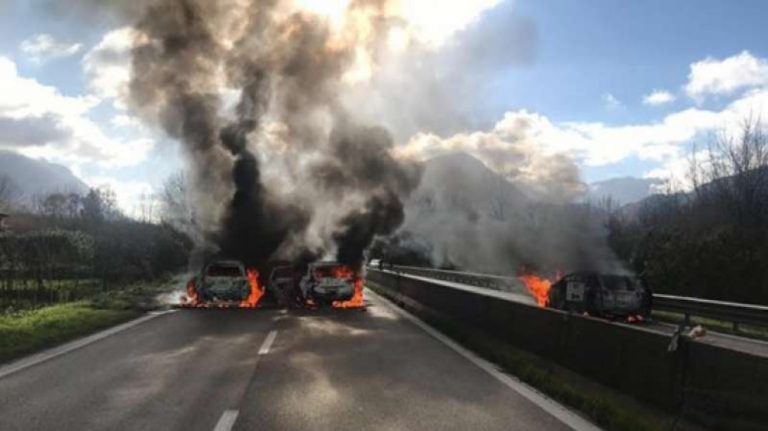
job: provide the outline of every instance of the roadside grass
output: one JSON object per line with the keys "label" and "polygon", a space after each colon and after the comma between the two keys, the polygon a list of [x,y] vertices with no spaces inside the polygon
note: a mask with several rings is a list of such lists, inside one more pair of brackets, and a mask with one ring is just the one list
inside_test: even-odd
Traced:
{"label": "roadside grass", "polygon": [[113,309],[97,308],[87,302],[73,302],[75,303],[60,304],[38,309],[8,314],[0,315],[0,363],[8,361],[39,350],[47,348],[113,325],[126,321],[139,315],[138,311],[127,309]]}
{"label": "roadside grass", "polygon": [[403,303],[392,297],[387,290],[369,282],[367,286],[381,295],[397,303],[443,333],[487,360],[499,366],[505,371],[559,402],[580,412],[605,430],[614,431],[646,431],[672,429],[679,431],[696,431],[700,428],[653,407],[643,404],[632,398],[577,374],[552,362],[514,347],[508,343],[465,325],[459,325],[435,312],[414,303]]}
{"label": "roadside grass", "polygon": [[175,282],[169,279],[157,282],[140,283],[97,294],[90,299],[47,306],[28,310],[0,313],[0,364],[71,340],[126,321],[136,317],[147,311],[164,307],[157,300],[158,296],[173,289]]}

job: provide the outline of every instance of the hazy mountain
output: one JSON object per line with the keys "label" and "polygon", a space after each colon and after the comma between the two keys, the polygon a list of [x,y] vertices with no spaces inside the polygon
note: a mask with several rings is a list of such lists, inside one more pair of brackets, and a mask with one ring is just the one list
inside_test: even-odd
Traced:
{"label": "hazy mountain", "polygon": [[86,194],[89,188],[83,181],[78,178],[66,167],[45,161],[33,159],[10,151],[0,151],[0,176],[7,176],[18,190],[16,199],[27,203],[36,195],[54,192],[72,192],[80,194]]}
{"label": "hazy mountain", "polygon": [[430,262],[438,266],[447,266],[482,272],[513,274],[522,267],[550,271],[580,268],[613,270],[617,265],[614,257],[604,244],[602,225],[583,205],[540,202],[529,196],[521,186],[513,183],[489,169],[480,161],[464,153],[456,153],[435,158],[426,162],[421,184],[405,204],[406,217],[401,236],[395,241],[402,254],[417,253],[427,254]]}
{"label": "hazy mountain", "polygon": [[529,201],[526,195],[518,188],[503,177],[489,169],[479,160],[465,153],[460,152],[432,158],[425,163],[425,168],[420,185],[413,194],[408,206],[410,210],[445,211],[459,211],[472,218],[481,215],[496,218],[507,218],[506,212],[523,205]]}
{"label": "hazy mountain", "polygon": [[656,179],[645,179],[630,177],[624,177],[622,178],[615,178],[597,182],[590,184],[586,199],[595,202],[603,200],[609,197],[613,199],[617,204],[621,206],[641,201],[653,194],[653,187],[661,184],[663,181]]}

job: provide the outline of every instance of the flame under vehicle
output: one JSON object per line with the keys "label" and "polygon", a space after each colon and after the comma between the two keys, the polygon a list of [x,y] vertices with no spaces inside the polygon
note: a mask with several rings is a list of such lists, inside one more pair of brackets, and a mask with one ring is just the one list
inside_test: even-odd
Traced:
{"label": "flame under vehicle", "polygon": [[188,306],[205,307],[211,306],[252,308],[256,307],[263,293],[258,281],[258,272],[254,269],[248,269],[239,261],[219,260],[207,264],[198,276],[191,280],[187,288]]}
{"label": "flame under vehicle", "polygon": [[611,318],[617,317],[642,320],[650,316],[652,301],[652,292],[635,278],[623,275],[603,274],[592,272],[578,272],[564,276],[549,288],[547,306],[570,312],[586,313],[590,315]]}
{"label": "flame under vehicle", "polygon": [[302,278],[299,285],[302,294],[305,299],[314,301],[317,305],[325,305],[341,301],[348,301],[352,300],[356,293],[357,274],[348,266],[335,262],[316,262],[309,265],[306,273]]}

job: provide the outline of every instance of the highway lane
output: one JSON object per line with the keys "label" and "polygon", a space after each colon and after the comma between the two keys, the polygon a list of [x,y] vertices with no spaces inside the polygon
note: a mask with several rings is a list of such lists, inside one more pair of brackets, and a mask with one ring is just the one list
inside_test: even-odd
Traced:
{"label": "highway lane", "polygon": [[400,429],[567,430],[569,426],[402,317],[375,297],[367,312],[343,310],[302,311],[258,310],[185,310],[162,316],[90,345],[0,379],[0,430],[210,430],[233,423],[236,430],[396,430]]}

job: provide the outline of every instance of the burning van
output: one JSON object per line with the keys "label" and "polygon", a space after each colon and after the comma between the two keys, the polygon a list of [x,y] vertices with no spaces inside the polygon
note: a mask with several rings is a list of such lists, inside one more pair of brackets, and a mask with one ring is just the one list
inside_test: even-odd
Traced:
{"label": "burning van", "polygon": [[325,305],[348,301],[352,300],[356,295],[358,288],[358,274],[351,267],[335,262],[316,262],[309,265],[307,272],[302,278],[299,285],[301,292],[306,300],[310,300],[319,305]]}
{"label": "burning van", "polygon": [[224,260],[211,262],[203,268],[201,274],[190,281],[187,287],[187,305],[195,307],[232,307],[255,308],[259,302],[264,293],[259,283],[259,276],[257,270],[246,268],[241,262]]}
{"label": "burning van", "polygon": [[580,272],[567,275],[551,285],[548,294],[547,305],[552,308],[579,313],[587,313],[594,316],[626,318],[630,320],[643,319],[649,316],[651,310],[652,300],[651,291],[635,278],[630,276],[609,274],[602,274],[594,272]]}

